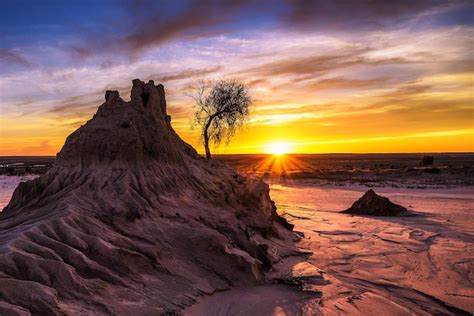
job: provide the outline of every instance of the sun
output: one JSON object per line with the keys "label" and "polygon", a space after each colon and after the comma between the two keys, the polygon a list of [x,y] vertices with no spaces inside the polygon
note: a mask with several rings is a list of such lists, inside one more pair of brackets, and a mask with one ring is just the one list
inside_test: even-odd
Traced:
{"label": "sun", "polygon": [[287,143],[283,143],[280,142],[276,143],[269,144],[265,147],[267,147],[267,152],[274,155],[279,156],[289,153],[291,149],[291,145]]}

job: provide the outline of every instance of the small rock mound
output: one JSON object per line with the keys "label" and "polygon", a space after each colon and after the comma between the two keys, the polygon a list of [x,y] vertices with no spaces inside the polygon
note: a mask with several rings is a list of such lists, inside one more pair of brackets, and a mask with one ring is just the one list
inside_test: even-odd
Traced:
{"label": "small rock mound", "polygon": [[341,212],[342,213],[361,215],[384,216],[395,216],[407,211],[407,209],[397,204],[391,202],[388,198],[378,195],[371,189],[370,189],[348,209]]}

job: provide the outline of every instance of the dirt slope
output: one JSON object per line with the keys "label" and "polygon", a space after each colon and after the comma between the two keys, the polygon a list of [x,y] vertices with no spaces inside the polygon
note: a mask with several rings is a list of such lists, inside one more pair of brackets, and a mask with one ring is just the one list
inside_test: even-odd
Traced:
{"label": "dirt slope", "polygon": [[0,314],[108,314],[139,315],[178,311],[192,304],[199,296],[232,287],[260,284],[268,281],[264,273],[283,257],[298,252],[292,242],[294,234],[283,225],[287,222],[278,216],[270,199],[268,186],[262,181],[242,176],[222,163],[202,159],[191,146],[182,141],[172,128],[167,113],[163,86],[134,79],[130,102],[124,102],[116,91],[106,91],[105,100],[91,120],[70,135],[51,169],[39,178],[20,184],[9,203],[0,215]]}

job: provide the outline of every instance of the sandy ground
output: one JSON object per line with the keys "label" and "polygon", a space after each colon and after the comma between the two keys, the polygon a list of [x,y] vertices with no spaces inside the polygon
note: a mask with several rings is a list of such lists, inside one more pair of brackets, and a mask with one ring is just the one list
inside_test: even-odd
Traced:
{"label": "sandy ground", "polygon": [[[447,189],[439,190],[378,188],[376,192],[388,197],[394,202],[405,206],[413,211],[414,216],[375,218],[339,214],[338,211],[348,208],[365,191],[366,187],[328,187],[271,185],[271,196],[276,202],[279,212],[295,225],[295,230],[304,234],[298,247],[313,253],[305,260],[289,258],[281,262],[301,283],[289,285],[278,284],[218,292],[201,300],[184,312],[189,315],[279,315],[356,314],[371,315],[450,314],[474,313],[474,190],[470,189]],[[0,209],[7,203],[13,190],[22,178],[16,177],[0,177]]]}
{"label": "sandy ground", "polygon": [[205,299],[188,310],[188,314],[212,315],[245,315],[257,313],[263,315],[326,314],[395,315],[426,314],[462,314],[474,311],[474,192],[469,189],[420,190],[412,189],[378,189],[377,192],[389,197],[393,201],[412,209],[415,216],[403,217],[373,218],[341,214],[337,212],[347,208],[367,189],[363,187],[311,187],[272,185],[271,196],[276,201],[279,211],[285,213],[286,218],[295,225],[295,230],[305,234],[299,246],[312,252],[302,268],[300,264],[292,266],[293,272],[311,274],[310,269],[316,270],[315,277],[305,280],[304,289],[320,292],[320,298],[308,297],[308,291],[290,295],[283,295],[273,287],[266,287],[244,291],[240,289],[217,294]]}
{"label": "sandy ground", "polygon": [[12,176],[0,175],[0,212],[8,203],[13,193],[13,192],[20,182],[30,180],[35,178],[39,176],[37,175],[14,176]]}

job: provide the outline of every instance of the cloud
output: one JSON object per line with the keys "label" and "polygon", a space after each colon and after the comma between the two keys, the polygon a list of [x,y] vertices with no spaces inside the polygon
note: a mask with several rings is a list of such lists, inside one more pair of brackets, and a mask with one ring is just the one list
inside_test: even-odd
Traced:
{"label": "cloud", "polygon": [[72,128],[76,129],[88,121],[85,119],[81,120],[75,120],[62,123],[59,123],[55,122],[52,124],[50,125],[54,126],[58,126],[63,127]]}
{"label": "cloud", "polygon": [[[82,119],[92,114],[97,107],[104,101],[104,96],[105,90],[109,89],[118,90],[123,98],[126,100],[130,89],[130,82],[120,86],[102,87],[94,92],[80,95],[68,96],[50,103],[46,109],[47,114],[54,115],[56,120],[63,121],[68,121],[75,118],[82,118],[77,122],[82,122]],[[197,69],[186,69],[172,73],[166,74],[150,74],[146,76],[158,83],[165,83],[169,82],[189,79],[193,80],[213,73],[219,70],[220,66]],[[189,115],[189,109],[182,106],[171,106],[169,109],[173,115],[180,116]],[[168,96],[173,93],[173,89],[166,89]],[[71,126],[78,125],[74,121]],[[31,103],[31,99],[27,102]],[[74,78],[69,79],[74,81]]]}
{"label": "cloud", "polygon": [[432,87],[431,85],[421,85],[416,83],[418,82],[414,81],[413,82],[409,82],[397,88],[395,91],[384,94],[381,97],[388,100],[397,99],[403,98],[404,99],[418,95],[428,91],[433,88]]}
{"label": "cloud", "polygon": [[31,64],[28,60],[15,50],[11,49],[0,48],[0,64],[2,67],[6,67],[12,64],[21,66],[25,67],[29,67],[32,65]]}
{"label": "cloud", "polygon": [[337,78],[332,78],[324,79],[308,84],[306,87],[313,90],[319,90],[342,89],[358,89],[375,87],[379,87],[383,84],[386,79],[385,78],[365,79],[348,79],[340,77],[335,77]]}
{"label": "cloud", "polygon": [[346,53],[337,53],[321,55],[311,55],[307,56],[295,55],[288,58],[276,60],[243,70],[243,73],[265,76],[305,75],[311,75],[302,78],[307,80],[313,76],[325,74],[331,71],[354,66],[368,66],[397,65],[413,63],[418,63],[418,61],[412,61],[403,57],[377,58],[368,58],[366,54],[376,49],[355,47],[357,48],[348,48]]}
{"label": "cloud", "polygon": [[[192,114],[192,101],[182,94],[199,78],[234,77],[248,84],[255,102],[253,126],[263,131],[261,139],[243,139],[242,143],[280,137],[302,130],[300,139],[319,139],[321,134],[328,138],[348,137],[384,135],[387,130],[402,134],[421,130],[427,125],[442,129],[465,128],[470,120],[468,93],[472,79],[472,27],[451,27],[413,30],[392,21],[413,21],[422,16],[433,15],[436,10],[446,10],[442,5],[417,7],[409,4],[398,11],[386,13],[386,9],[351,10],[354,4],[348,1],[312,1],[308,5],[322,4],[339,8],[345,3],[350,8],[329,14],[337,32],[331,32],[331,24],[321,26],[317,20],[325,11],[314,14],[315,21],[298,21],[290,19],[289,2],[279,1],[264,2],[268,9],[262,19],[278,12],[277,20],[255,26],[253,19],[255,2],[251,1],[238,2],[229,7],[223,2],[204,1],[202,10],[194,1],[161,3],[157,2],[128,3],[125,14],[119,18],[112,14],[98,23],[92,22],[94,33],[80,32],[68,41],[58,37],[58,46],[75,45],[71,52],[79,62],[72,61],[58,49],[12,49],[20,58],[29,57],[38,66],[33,69],[19,69],[0,78],[0,108],[5,117],[15,120],[42,119],[40,123],[21,133],[50,139],[51,135],[61,137],[89,117],[103,101],[103,93],[108,89],[119,90],[124,100],[129,98],[130,82],[133,78],[152,79],[165,84],[170,112],[173,116],[173,123],[186,138],[189,119]],[[12,134],[17,133],[10,124],[4,124]],[[364,14],[370,17],[367,23],[361,20]],[[370,4],[360,1],[361,8]],[[378,28],[380,22],[389,28]],[[198,15],[192,18],[190,10]],[[227,13],[219,16],[221,9]],[[281,136],[276,131],[281,126]],[[385,22],[380,16],[388,16]]]}
{"label": "cloud", "polygon": [[123,8],[126,15],[122,20],[120,27],[110,29],[105,26],[106,30],[99,32],[95,30],[84,33],[84,39],[78,43],[69,46],[72,57],[79,60],[105,53],[115,51],[130,57],[135,57],[149,48],[158,46],[176,39],[191,39],[199,37],[208,37],[225,33],[229,23],[236,20],[251,9],[249,5],[258,3],[254,0],[235,0],[229,1],[207,0],[193,0],[185,2],[178,2],[173,5],[169,2],[165,2],[153,0],[127,0],[122,2]]}
{"label": "cloud", "polygon": [[423,14],[430,13],[434,14],[452,7],[461,5],[467,1],[457,1],[421,0],[374,1],[370,0],[354,1],[337,0],[333,1],[317,0],[286,0],[289,7],[288,14],[284,14],[281,19],[289,26],[297,27],[316,28],[321,30],[344,31],[350,30],[352,32],[360,30],[369,31],[377,30],[388,27],[396,27],[396,24],[403,25],[414,20]]}
{"label": "cloud", "polygon": [[164,75],[162,74],[155,74],[149,76],[156,79],[156,81],[162,83],[166,82],[186,79],[190,79],[202,77],[216,72],[222,69],[222,66],[216,66],[212,67],[199,69],[186,69],[182,71],[172,73]]}
{"label": "cloud", "polygon": [[[335,0],[270,0],[266,1],[250,0],[231,0],[227,1],[211,0],[166,1],[154,0],[123,0],[109,2],[65,4],[59,5],[50,4],[52,10],[68,12],[64,15],[51,13],[51,17],[42,17],[62,32],[51,36],[50,28],[44,28],[45,23],[38,25],[39,13],[46,8],[45,4],[32,3],[30,12],[35,18],[25,24],[24,29],[35,29],[39,36],[35,38],[34,48],[38,51],[48,48],[46,58],[40,59],[40,63],[50,64],[51,47],[61,52],[54,58],[63,59],[66,52],[71,59],[67,61],[76,64],[86,60],[93,60],[99,64],[103,62],[107,65],[128,58],[134,59],[153,48],[162,47],[174,41],[213,37],[231,33],[244,33],[281,30],[302,30],[329,34],[333,31],[343,31],[349,36],[358,36],[360,30],[374,32],[390,28],[391,30],[409,26],[408,22],[429,20],[430,25],[439,22],[437,16],[447,11],[459,12],[459,8],[466,7],[467,0],[441,1],[437,0],[359,1]],[[23,47],[25,43],[21,40],[25,33],[17,38],[9,39],[8,45]],[[71,6],[78,8],[89,15],[77,14],[64,9]],[[464,25],[463,18],[456,24],[456,15],[451,14],[449,25]],[[27,61],[22,56],[9,57],[26,66]],[[68,18],[67,13],[75,23],[65,24],[64,20]],[[29,14],[17,13],[26,21]],[[38,62],[38,52],[32,54]]]}
{"label": "cloud", "polygon": [[323,55],[301,56],[296,56],[267,63],[244,70],[244,73],[249,73],[267,76],[280,76],[292,74],[302,74],[306,75],[309,74],[322,73],[326,71],[350,66],[358,64],[363,61],[361,55],[361,51],[357,51],[339,55]]}
{"label": "cloud", "polygon": [[303,142],[295,143],[295,145],[315,145],[345,143],[360,143],[385,141],[401,139],[420,138],[444,137],[448,136],[473,135],[474,129],[469,129],[442,130],[435,131],[423,132],[410,134],[391,136],[382,136],[368,137],[354,138],[342,139],[328,140],[307,142]]}
{"label": "cloud", "polygon": [[91,57],[109,51],[119,51],[133,57],[149,49],[175,40],[186,39],[205,38],[233,31],[250,30],[257,25],[261,25],[259,20],[272,21],[273,25],[285,29],[310,29],[314,31],[347,31],[354,32],[359,30],[370,31],[378,31],[382,27],[393,27],[404,22],[412,20],[427,12],[437,13],[441,10],[463,4],[461,0],[448,3],[435,0],[401,1],[353,1],[337,0],[333,1],[317,0],[271,0],[264,3],[256,0],[235,0],[229,1],[207,0],[192,0],[173,4],[154,0],[125,0],[122,4],[125,15],[117,27],[111,28],[105,22],[100,32],[94,31],[85,32],[83,41],[70,46],[71,54],[78,59]]}
{"label": "cloud", "polygon": [[130,16],[135,23],[136,27],[132,32],[124,37],[125,44],[131,49],[139,51],[152,45],[162,43],[175,37],[180,36],[188,32],[192,33],[220,23],[225,23],[228,19],[232,17],[236,10],[238,10],[248,1],[233,1],[227,2],[207,0],[199,1],[191,1],[188,6],[181,9],[178,13],[173,16],[166,16],[165,8],[163,4],[156,1],[147,1],[141,0],[137,5],[136,1],[128,1],[127,3],[130,8],[131,16]]}
{"label": "cloud", "polygon": [[104,100],[103,97],[103,92],[99,93],[95,93],[83,95],[69,97],[58,101],[54,103],[57,103],[46,110],[47,114],[54,116],[56,121],[68,121],[72,119],[76,119],[80,118],[81,120],[91,115]]}

